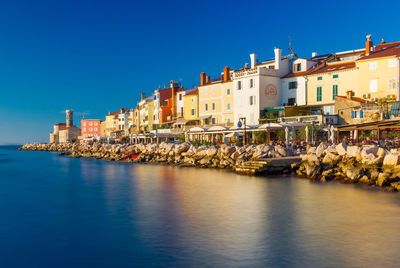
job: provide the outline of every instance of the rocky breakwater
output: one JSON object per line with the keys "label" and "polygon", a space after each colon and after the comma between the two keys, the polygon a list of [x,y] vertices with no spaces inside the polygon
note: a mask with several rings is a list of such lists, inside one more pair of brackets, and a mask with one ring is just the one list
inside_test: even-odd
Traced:
{"label": "rocky breakwater", "polygon": [[142,163],[154,163],[167,164],[179,166],[188,166],[210,168],[234,169],[245,162],[265,158],[274,158],[288,156],[292,155],[292,151],[281,146],[259,145],[233,146],[235,145],[207,146],[197,146],[187,143],[179,144],[165,143],[144,145],[144,144],[127,145],[115,144],[111,145],[107,144],[95,144],[91,145],[74,143],[76,144],[24,144],[20,150],[46,151],[55,151],[70,155],[72,157],[80,157],[100,159],[115,161],[124,161]]}
{"label": "rocky breakwater", "polygon": [[323,142],[317,147],[311,147],[306,154],[301,156],[302,160],[298,163],[292,165],[293,170],[297,173],[298,176],[308,178],[312,180],[324,182],[331,180],[339,180],[345,183],[353,183],[369,185],[378,187],[382,187],[390,191],[395,191],[400,190],[400,152],[395,149],[389,151],[376,145],[352,146],[348,146],[344,143],[328,146]]}

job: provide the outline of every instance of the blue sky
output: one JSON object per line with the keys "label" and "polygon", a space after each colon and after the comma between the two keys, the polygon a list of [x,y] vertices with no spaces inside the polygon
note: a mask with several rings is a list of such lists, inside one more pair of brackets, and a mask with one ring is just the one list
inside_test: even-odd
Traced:
{"label": "blue sky", "polygon": [[200,71],[215,76],[225,67],[238,68],[249,62],[249,53],[257,53],[261,59],[273,58],[273,47],[281,47],[286,54],[290,34],[294,50],[299,56],[309,57],[313,51],[324,53],[360,48],[364,46],[366,32],[371,33],[376,44],[383,37],[387,42],[400,40],[398,17],[399,1],[383,1],[381,5],[376,1],[212,1],[82,1],[67,0],[49,1],[39,0],[33,1],[1,0],[0,8],[0,144],[46,141],[54,123],[65,121],[63,110],[74,109],[76,124],[84,113],[86,118],[103,118],[110,111],[114,111],[122,107],[135,107],[142,91],[149,94],[160,85],[172,80],[181,80],[186,89],[198,83]]}

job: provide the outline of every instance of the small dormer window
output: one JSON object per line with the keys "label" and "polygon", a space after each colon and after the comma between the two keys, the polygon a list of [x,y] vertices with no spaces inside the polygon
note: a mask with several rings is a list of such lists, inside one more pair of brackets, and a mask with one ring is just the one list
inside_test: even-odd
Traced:
{"label": "small dormer window", "polygon": [[299,64],[295,64],[295,72],[300,72],[302,70],[301,67],[301,63],[297,63]]}

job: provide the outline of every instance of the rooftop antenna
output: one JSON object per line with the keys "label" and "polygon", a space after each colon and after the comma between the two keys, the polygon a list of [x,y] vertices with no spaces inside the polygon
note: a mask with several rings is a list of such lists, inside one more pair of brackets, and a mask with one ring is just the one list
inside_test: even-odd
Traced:
{"label": "rooftop antenna", "polygon": [[289,49],[290,55],[293,55],[292,44],[292,39],[290,34],[289,37]]}

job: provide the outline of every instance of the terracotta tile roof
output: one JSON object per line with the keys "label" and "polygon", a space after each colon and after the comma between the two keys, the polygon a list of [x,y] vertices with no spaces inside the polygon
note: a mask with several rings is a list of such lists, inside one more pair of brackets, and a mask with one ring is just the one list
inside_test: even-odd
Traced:
{"label": "terracotta tile roof", "polygon": [[66,127],[61,129],[58,131],[66,130],[70,128],[71,127]]}
{"label": "terracotta tile roof", "polygon": [[303,76],[311,72],[312,70],[313,69],[308,69],[310,70],[299,72],[289,73],[289,74],[281,78],[287,78],[296,77]]}
{"label": "terracotta tile roof", "polygon": [[67,124],[65,123],[58,123],[54,125],[62,126],[65,126]]}
{"label": "terracotta tile roof", "polygon": [[313,72],[310,72],[309,75],[320,74],[320,73],[335,72],[347,69],[350,69],[355,68],[355,62],[347,62],[345,63],[333,64],[329,64]]}
{"label": "terracotta tile roof", "polygon": [[117,115],[123,110],[121,109],[117,111],[108,115],[109,116]]}
{"label": "terracotta tile roof", "polygon": [[381,44],[379,45],[374,48],[374,52],[373,50],[368,56],[362,56],[359,60],[359,61],[364,60],[379,58],[393,56],[400,56],[400,42],[393,42],[395,43]]}
{"label": "terracotta tile roof", "polygon": [[347,98],[347,96],[336,96],[336,98],[346,99],[357,102],[362,103],[369,103],[371,104],[375,102],[368,101],[364,99],[357,97],[351,97],[351,99]]}

